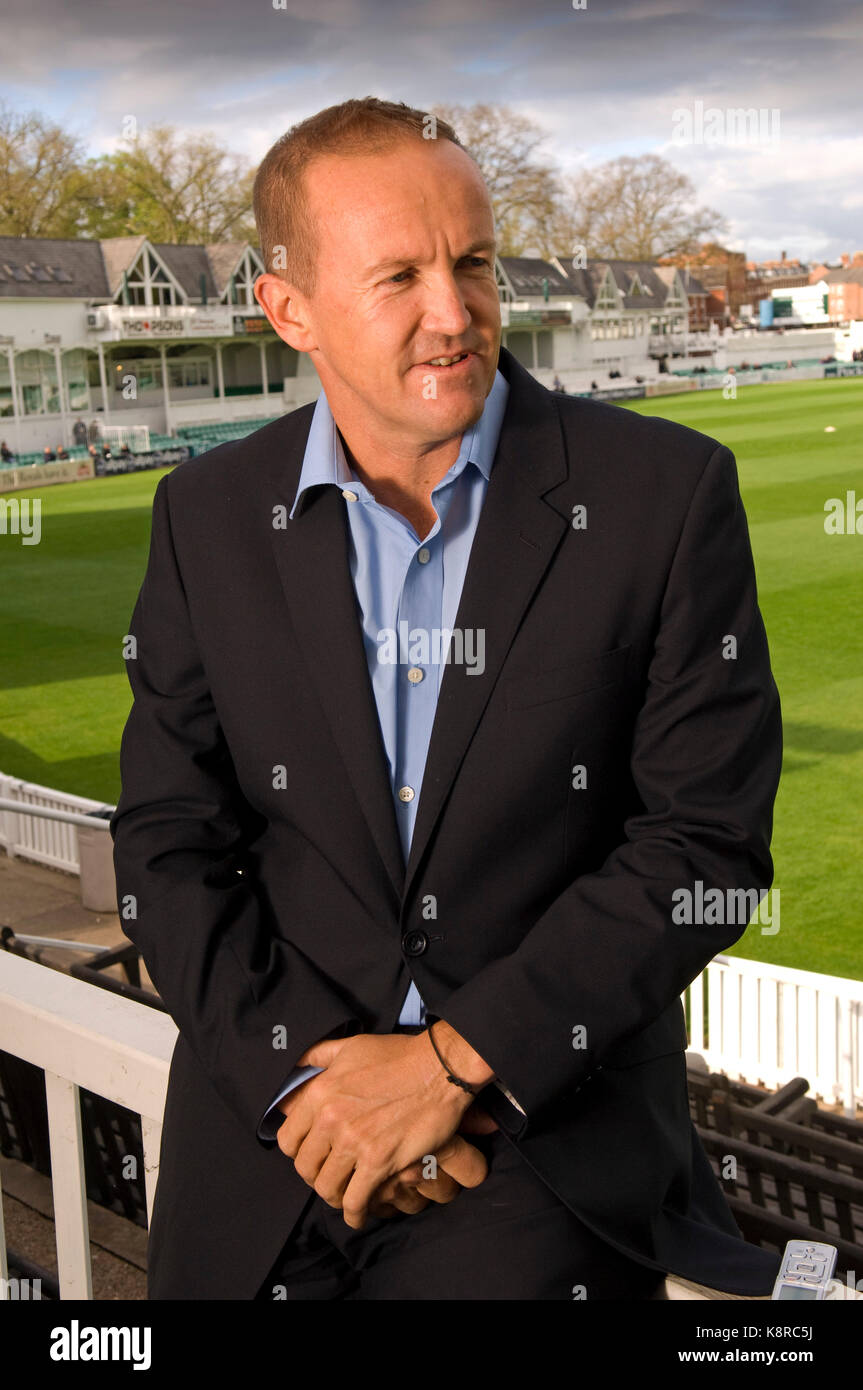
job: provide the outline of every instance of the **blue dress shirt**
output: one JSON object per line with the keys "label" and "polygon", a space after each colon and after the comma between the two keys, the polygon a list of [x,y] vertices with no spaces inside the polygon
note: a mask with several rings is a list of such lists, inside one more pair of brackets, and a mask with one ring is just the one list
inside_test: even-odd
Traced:
{"label": "blue dress shirt", "polygon": [[[411,631],[418,629],[429,634],[453,629],[472,544],[495,456],[510,387],[498,370],[479,421],[462,436],[458,458],[430,493],[437,517],[427,536],[420,538],[403,514],[378,502],[347,464],[339,433],[324,392],[320,393],[312,420],[291,517],[305,488],[326,483],[341,489],[349,520],[350,569],[362,618],[364,647],[387,758],[405,864],[408,857],[446,653],[446,646],[431,640],[427,660],[411,662]],[[260,1137],[272,1139],[285,1118],[275,1107],[282,1096],[323,1069],[306,1065],[293,1071],[267,1110],[258,1131]],[[425,1006],[413,981],[406,994],[398,1024],[424,1024]],[[465,661],[481,670],[483,647],[465,641]]]}

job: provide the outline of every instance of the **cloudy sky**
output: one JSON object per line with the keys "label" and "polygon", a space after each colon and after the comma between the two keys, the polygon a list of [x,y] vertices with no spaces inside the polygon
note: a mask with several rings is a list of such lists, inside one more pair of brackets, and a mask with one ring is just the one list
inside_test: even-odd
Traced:
{"label": "cloudy sky", "polygon": [[[821,260],[863,247],[863,78],[863,6],[859,0],[592,0],[578,10],[567,0],[184,0],[0,0],[3,39],[2,98],[17,111],[39,110],[74,130],[94,155],[117,147],[124,117],[134,115],[141,127],[158,121],[218,134],[230,147],[256,161],[290,124],[333,102],[369,94],[426,108],[435,103],[503,102],[533,119],[548,133],[543,155],[565,172],[624,154],[652,151],[669,158],[694,181],[700,201],[718,209],[731,225],[726,241],[755,259],[787,255]],[[674,142],[675,111],[704,109],[764,108],[766,138],[759,143]]]}

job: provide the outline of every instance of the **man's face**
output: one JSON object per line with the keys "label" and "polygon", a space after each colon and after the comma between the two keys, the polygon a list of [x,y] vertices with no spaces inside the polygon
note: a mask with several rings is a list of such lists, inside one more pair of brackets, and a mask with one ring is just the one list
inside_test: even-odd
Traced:
{"label": "man's face", "polygon": [[[309,350],[334,413],[390,440],[420,446],[460,435],[478,419],[495,377],[500,340],[500,309],[494,274],[494,221],[487,191],[474,162],[450,141],[407,139],[382,152],[350,157],[328,156],[315,159],[305,172],[305,188],[317,231],[317,284],[308,300],[291,289],[291,316],[302,320],[305,333],[284,336],[301,350]],[[433,360],[468,354],[455,365],[431,365]]]}

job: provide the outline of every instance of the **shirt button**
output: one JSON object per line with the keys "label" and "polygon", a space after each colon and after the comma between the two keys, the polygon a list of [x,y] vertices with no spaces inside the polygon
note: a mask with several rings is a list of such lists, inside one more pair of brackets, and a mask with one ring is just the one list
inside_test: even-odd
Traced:
{"label": "shirt button", "polygon": [[420,564],[426,564],[430,559],[430,550],[426,547],[422,547],[417,553],[417,559]]}
{"label": "shirt button", "polygon": [[358,494],[348,489],[344,489],[342,492],[342,497],[349,501],[354,501],[358,500]]}
{"label": "shirt button", "polygon": [[424,954],[428,948],[429,940],[425,932],[420,930],[412,930],[405,934],[402,940],[402,946],[404,953],[410,956],[418,956]]}
{"label": "shirt button", "polygon": [[424,676],[424,672],[418,667],[410,667],[407,672],[407,677],[410,682],[416,684],[423,680]]}
{"label": "shirt button", "polygon": [[407,785],[399,788],[398,795],[399,799],[403,802],[409,802],[415,797],[414,789]]}

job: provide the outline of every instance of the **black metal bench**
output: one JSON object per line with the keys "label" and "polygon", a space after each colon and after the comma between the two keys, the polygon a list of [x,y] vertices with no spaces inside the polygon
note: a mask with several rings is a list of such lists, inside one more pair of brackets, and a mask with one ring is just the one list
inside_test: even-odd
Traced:
{"label": "black metal bench", "polygon": [[[852,1270],[856,1281],[863,1273],[863,1121],[830,1113],[805,1094],[810,1086],[805,1077],[794,1078],[772,1093],[706,1070],[701,1059],[689,1058],[687,1074],[693,1122],[712,1163],[740,1229],[748,1241],[782,1251],[790,1238],[833,1243],[838,1251],[835,1278],[845,1279]],[[736,1176],[727,1176],[729,1157],[735,1161]]]}

